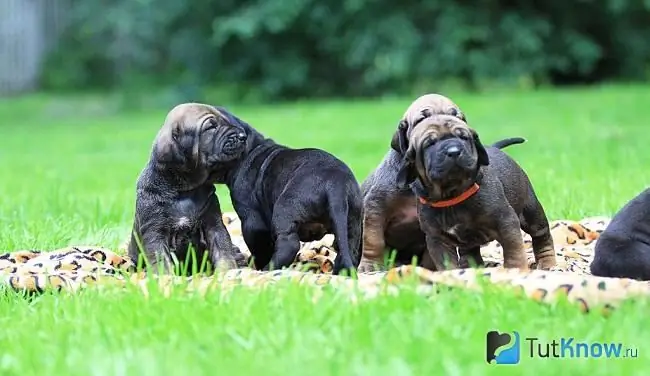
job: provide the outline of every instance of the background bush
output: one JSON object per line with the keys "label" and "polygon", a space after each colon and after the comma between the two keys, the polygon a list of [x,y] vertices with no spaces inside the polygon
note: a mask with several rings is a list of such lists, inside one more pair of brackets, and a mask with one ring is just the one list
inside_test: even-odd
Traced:
{"label": "background bush", "polygon": [[650,59],[650,0],[481,0],[394,1],[382,0],[191,0],[96,0],[92,2],[78,0],[70,13],[70,22],[58,49],[48,57],[42,84],[51,89],[109,88],[171,83],[186,91],[199,86],[238,83],[231,88],[241,96],[254,92],[269,99],[289,99],[308,96],[366,96],[417,90],[428,85],[455,81],[477,90],[487,83],[523,85],[589,83],[607,80],[639,80],[647,78]]}

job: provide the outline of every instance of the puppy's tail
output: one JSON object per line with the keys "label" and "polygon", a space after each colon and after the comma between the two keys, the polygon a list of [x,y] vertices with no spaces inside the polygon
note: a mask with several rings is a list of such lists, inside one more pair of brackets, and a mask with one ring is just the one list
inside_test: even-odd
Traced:
{"label": "puppy's tail", "polygon": [[[339,189],[330,189],[328,194],[329,212],[333,227],[333,230],[337,247],[337,253],[334,265],[333,274],[339,274],[342,269],[348,269],[349,272],[357,267],[358,263],[357,250],[351,248],[354,244],[360,242],[361,219],[360,208],[356,208],[352,203],[348,202],[349,195]],[[352,227],[359,222],[359,229]],[[352,252],[355,252],[355,258]]]}
{"label": "puppy's tail", "polygon": [[513,138],[508,138],[497,141],[492,144],[492,146],[497,148],[502,149],[509,146],[517,144],[521,144],[527,141],[526,140],[526,139],[519,137],[511,137]]}

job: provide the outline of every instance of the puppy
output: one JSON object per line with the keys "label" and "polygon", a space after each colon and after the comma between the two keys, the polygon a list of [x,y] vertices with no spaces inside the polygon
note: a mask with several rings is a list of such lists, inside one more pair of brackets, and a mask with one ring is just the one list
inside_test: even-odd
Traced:
{"label": "puppy", "polygon": [[[294,260],[300,248],[300,241],[307,242],[321,239],[327,232],[335,235],[337,250],[333,273],[338,275],[343,269],[356,270],[359,260],[362,225],[362,202],[360,188],[350,168],[343,162],[327,152],[314,148],[294,149],[278,144],[271,139],[266,138],[247,123],[232,114],[228,114],[231,123],[238,128],[244,129],[248,139],[243,157],[226,174],[223,181],[229,188],[233,206],[242,222],[242,234],[254,260],[254,264],[257,269],[281,268],[289,266]],[[219,108],[222,113],[227,114],[225,109]]]}
{"label": "puppy", "polygon": [[192,246],[198,261],[202,260],[206,251],[210,261],[215,267],[221,260],[231,266],[235,263],[240,266],[244,264],[244,257],[233,244],[224,224],[220,207],[213,183],[220,170],[241,156],[245,151],[247,137],[245,130],[230,122],[216,109],[208,105],[196,103],[184,103],[173,108],[168,114],[163,125],[155,139],[149,161],[138,178],[134,224],[127,254],[136,262],[141,251],[144,253],[145,261],[157,272],[171,273],[175,259],[183,261],[188,257],[188,248]]}
{"label": "puppy", "polygon": [[639,280],[650,280],[650,188],[640,193],[626,204],[615,214],[610,223],[597,240],[594,251],[594,258],[590,266],[591,273],[596,276],[606,277],[629,278]]}
{"label": "puppy", "polygon": [[[408,138],[413,128],[426,118],[436,114],[445,114],[457,117],[466,122],[466,116],[456,104],[447,97],[437,94],[426,94],[413,101],[406,110],[391,141],[391,147],[380,164],[366,179],[361,186],[364,204],[362,259],[359,266],[359,272],[368,272],[382,268],[386,251],[396,249],[396,265],[407,264],[415,257],[427,268],[434,268],[427,257],[425,238],[418,221],[415,196],[411,189],[398,187],[396,179],[403,155],[406,150],[401,147],[408,147]],[[525,141],[520,138],[512,138],[493,143],[494,147],[502,148]],[[399,141],[401,132],[405,133],[403,137],[407,142],[402,146]]]}
{"label": "puppy", "polygon": [[362,256],[359,267],[360,273],[381,269],[385,252],[390,249],[396,249],[396,264],[409,264],[415,255],[420,261],[426,248],[424,234],[421,230],[417,218],[415,196],[409,188],[402,189],[396,185],[397,173],[405,150],[400,149],[399,132],[404,131],[408,136],[414,127],[424,119],[435,114],[447,114],[466,121],[466,117],[457,105],[447,97],[437,94],[425,94],[413,101],[406,110],[391,141],[390,148],[379,165],[365,180],[361,186],[364,207]]}
{"label": "puppy", "polygon": [[400,144],[407,149],[397,176],[398,186],[410,186],[418,198],[417,208],[420,224],[424,232],[429,256],[437,270],[484,265],[479,247],[496,239],[503,247],[504,267],[528,269],[527,260],[520,228],[531,235],[537,268],[548,269],[556,265],[553,242],[545,213],[526,174],[516,162],[498,148],[483,146],[477,133],[464,122],[456,117],[447,115],[435,115],[424,120],[413,129],[407,141],[406,131],[400,134]]}

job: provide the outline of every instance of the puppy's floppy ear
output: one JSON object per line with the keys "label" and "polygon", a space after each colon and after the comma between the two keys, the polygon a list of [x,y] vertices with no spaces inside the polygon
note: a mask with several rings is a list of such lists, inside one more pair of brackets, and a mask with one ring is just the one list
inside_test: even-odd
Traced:
{"label": "puppy's floppy ear", "polygon": [[[192,157],[195,162],[197,167],[198,167],[200,159],[199,151],[201,144],[201,138],[203,134],[204,130],[204,123],[200,124],[197,124],[194,133],[192,140]],[[210,122],[215,122],[215,120],[210,120]]]}
{"label": "puppy's floppy ear", "polygon": [[164,163],[180,164],[185,163],[186,158],[181,149],[180,142],[180,124],[174,123],[167,128],[165,127],[160,131],[155,141],[154,152],[158,161]]}
{"label": "puppy's floppy ear", "polygon": [[463,121],[463,122],[467,123],[467,118],[465,114],[459,109],[455,108],[452,108],[450,111],[451,115],[456,117]]}
{"label": "puppy's floppy ear", "polygon": [[485,148],[480,140],[478,133],[475,130],[471,129],[471,132],[476,150],[477,151],[478,163],[479,165],[483,165],[485,166],[489,165],[489,158],[487,152]]}
{"label": "puppy's floppy ear", "polygon": [[398,171],[396,179],[396,183],[398,188],[403,189],[408,188],[410,184],[414,182],[416,178],[415,159],[415,148],[411,145],[405,152]]}
{"label": "puppy's floppy ear", "polygon": [[397,129],[392,138],[391,143],[391,148],[401,154],[402,154],[407,150],[408,146],[407,134],[408,124],[406,120],[401,120],[398,125]]}

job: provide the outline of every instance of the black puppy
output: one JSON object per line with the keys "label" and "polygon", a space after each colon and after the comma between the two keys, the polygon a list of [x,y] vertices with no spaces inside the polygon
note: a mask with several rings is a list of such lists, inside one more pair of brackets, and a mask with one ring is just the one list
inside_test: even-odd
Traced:
{"label": "black puppy", "polygon": [[534,255],[539,269],[547,269],[556,265],[553,241],[545,213],[526,174],[514,160],[498,148],[483,146],[476,132],[460,119],[447,115],[435,115],[425,119],[407,136],[402,132],[402,142],[406,151],[403,164],[397,176],[398,185],[405,186],[411,184],[414,192],[418,197],[418,214],[420,224],[425,235],[428,252],[437,270],[452,268],[469,266],[472,262],[479,266],[483,265],[479,247],[496,239],[503,247],[504,267],[526,269],[528,265],[521,233],[521,228],[532,237]]}
{"label": "black puppy", "polygon": [[362,228],[362,199],[359,185],[349,167],[343,162],[325,151],[313,148],[293,149],[279,144],[264,136],[247,123],[219,107],[220,112],[226,115],[234,126],[245,129],[247,136],[247,151],[226,174],[223,181],[228,186],[234,208],[241,220],[243,237],[253,256],[255,267],[259,269],[280,268],[289,266],[294,260],[300,248],[300,241],[307,242],[321,239],[326,233],[334,233],[338,250],[332,273],[339,274],[343,269],[356,270],[360,260],[360,247]]}
{"label": "black puppy", "polygon": [[597,240],[594,252],[594,258],[590,266],[591,273],[596,276],[606,277],[629,278],[639,280],[650,280],[650,188],[645,190],[632,199],[615,214],[610,223]]}
{"label": "black puppy", "polygon": [[187,268],[191,271],[192,260],[188,257],[188,248],[192,246],[200,263],[206,251],[213,266],[223,261],[230,265],[245,265],[245,258],[233,244],[224,224],[220,207],[213,182],[220,167],[240,157],[245,150],[247,136],[243,129],[228,121],[213,107],[196,103],[185,103],[172,108],[155,140],[149,161],[138,178],[135,217],[127,254],[137,263],[140,252],[144,253],[145,261],[157,272],[171,273],[176,260],[182,262],[189,258]]}

